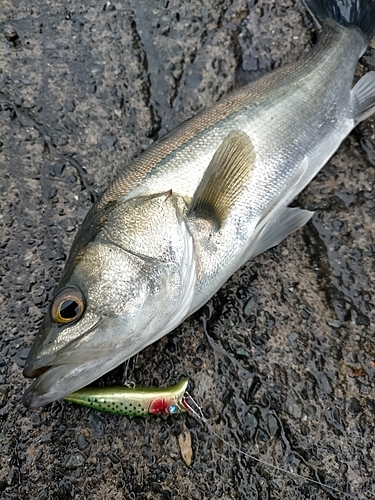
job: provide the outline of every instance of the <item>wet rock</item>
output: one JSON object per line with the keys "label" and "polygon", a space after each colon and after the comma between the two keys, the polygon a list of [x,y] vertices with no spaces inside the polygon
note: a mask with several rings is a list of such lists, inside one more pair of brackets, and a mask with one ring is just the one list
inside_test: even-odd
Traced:
{"label": "wet rock", "polygon": [[94,411],[90,413],[89,418],[90,424],[91,422],[92,433],[96,438],[100,438],[104,436],[105,434],[105,422],[104,418],[99,415],[99,413]]}
{"label": "wet rock", "polygon": [[34,223],[32,220],[28,219],[26,219],[24,223],[24,225],[28,228],[33,227]]}
{"label": "wet rock", "polygon": [[30,350],[30,348],[19,348],[17,352],[15,358],[17,364],[20,368],[24,368],[24,366]]}
{"label": "wet rock", "polygon": [[57,195],[58,191],[56,187],[53,187],[50,191],[48,196],[50,200],[51,199],[52,199]]}
{"label": "wet rock", "polygon": [[250,356],[249,352],[245,349],[241,347],[235,350],[236,356],[241,359],[245,359],[250,357]]}
{"label": "wet rock", "polygon": [[20,82],[24,84],[25,85],[35,85],[35,82],[29,79],[24,77],[20,77]]}
{"label": "wet rock", "polygon": [[275,436],[277,434],[278,428],[278,424],[277,420],[273,415],[269,415],[268,418],[268,426],[271,436]]}
{"label": "wet rock", "polygon": [[46,434],[40,438],[41,443],[50,443],[52,440],[52,433],[48,433]]}
{"label": "wet rock", "polygon": [[80,434],[77,439],[77,443],[79,450],[83,450],[87,448],[88,447],[90,443],[89,442],[83,434]]}
{"label": "wet rock", "polygon": [[370,399],[368,399],[366,403],[372,414],[375,414],[375,401]]}
{"label": "wet rock", "polygon": [[246,303],[246,305],[244,309],[244,313],[247,317],[248,316],[253,313],[257,304],[257,298],[258,297],[254,296]]}
{"label": "wet rock", "polygon": [[302,411],[301,406],[295,403],[290,403],[288,406],[288,411],[290,414],[292,416],[297,419],[300,419],[302,415]]}
{"label": "wet rock", "polygon": [[297,341],[298,337],[298,333],[296,332],[291,332],[289,335],[289,342],[293,345]]}
{"label": "wet rock", "polygon": [[244,421],[246,425],[252,428],[256,428],[258,424],[258,422],[256,418],[252,413],[248,413],[245,417]]}
{"label": "wet rock", "polygon": [[342,324],[343,323],[339,320],[333,320],[335,321],[330,321],[329,320],[328,325],[333,327],[335,328],[339,328]]}
{"label": "wet rock", "polygon": [[159,494],[163,492],[163,488],[162,485],[156,482],[153,482],[151,486],[154,493],[158,493]]}
{"label": "wet rock", "polygon": [[79,452],[75,452],[66,457],[66,461],[65,466],[68,469],[76,469],[84,464],[85,460],[85,457]]}
{"label": "wet rock", "polygon": [[358,315],[356,318],[356,324],[362,326],[369,326],[370,324],[370,320],[367,316],[363,315]]}
{"label": "wet rock", "polygon": [[78,478],[82,477],[83,473],[83,469],[79,467],[80,468],[77,468],[74,472],[74,477],[78,479]]}
{"label": "wet rock", "polygon": [[186,81],[186,86],[189,88],[194,89],[198,89],[203,79],[201,75],[192,73],[194,74],[189,75],[189,76]]}
{"label": "wet rock", "polygon": [[353,397],[349,402],[349,406],[348,407],[351,412],[357,415],[358,414],[361,412],[361,407],[360,403],[357,399]]}
{"label": "wet rock", "polygon": [[117,141],[117,138],[111,135],[107,135],[103,137],[103,142],[109,150],[113,150],[115,145]]}
{"label": "wet rock", "polygon": [[65,164],[60,162],[57,162],[53,167],[53,172],[54,170],[55,174],[60,175],[62,174],[65,168]]}
{"label": "wet rock", "polygon": [[68,100],[64,102],[64,106],[67,111],[72,112],[75,110],[75,102],[72,100]]}

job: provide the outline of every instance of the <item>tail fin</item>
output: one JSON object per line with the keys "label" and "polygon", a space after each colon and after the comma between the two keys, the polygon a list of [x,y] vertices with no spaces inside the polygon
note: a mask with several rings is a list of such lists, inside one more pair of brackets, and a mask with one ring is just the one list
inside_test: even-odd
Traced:
{"label": "tail fin", "polygon": [[322,24],[330,18],[345,27],[356,27],[361,31],[368,44],[375,31],[375,0],[303,0],[306,6],[321,24]]}

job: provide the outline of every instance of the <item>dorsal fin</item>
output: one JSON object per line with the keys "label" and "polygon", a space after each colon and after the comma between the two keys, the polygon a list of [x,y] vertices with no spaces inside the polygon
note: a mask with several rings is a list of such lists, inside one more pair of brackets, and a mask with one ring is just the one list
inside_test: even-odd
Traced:
{"label": "dorsal fin", "polygon": [[253,145],[249,136],[244,132],[237,130],[228,134],[216,151],[193,197],[191,206],[188,215],[212,220],[215,229],[219,229],[226,219],[234,206],[241,195],[254,168],[256,155]]}

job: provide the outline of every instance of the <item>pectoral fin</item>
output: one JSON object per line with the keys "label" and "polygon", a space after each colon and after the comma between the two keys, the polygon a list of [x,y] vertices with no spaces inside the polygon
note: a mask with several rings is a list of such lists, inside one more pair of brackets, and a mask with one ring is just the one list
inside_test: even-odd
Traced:
{"label": "pectoral fin", "polygon": [[251,175],[254,168],[256,155],[251,141],[248,135],[241,131],[233,131],[224,139],[222,143],[216,151],[193,197],[191,207],[189,211],[189,216],[201,217],[207,219],[212,220],[215,229],[219,229],[226,219],[241,195],[245,186],[248,185],[248,179]]}

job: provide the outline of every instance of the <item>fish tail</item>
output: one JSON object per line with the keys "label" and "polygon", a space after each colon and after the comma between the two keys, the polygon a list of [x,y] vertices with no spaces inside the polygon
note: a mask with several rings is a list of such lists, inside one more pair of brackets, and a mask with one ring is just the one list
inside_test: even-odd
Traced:
{"label": "fish tail", "polygon": [[375,31],[375,0],[303,0],[306,6],[321,25],[331,19],[345,27],[358,28],[365,40],[367,46]]}

